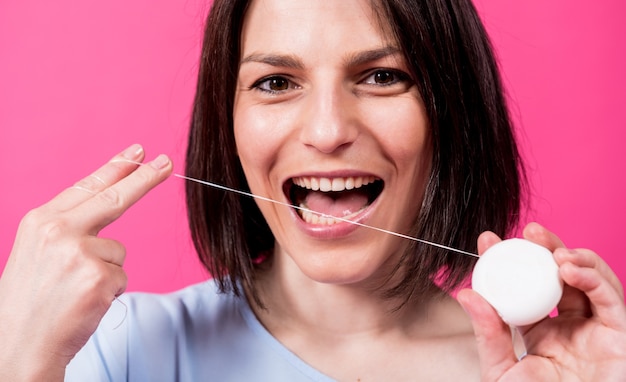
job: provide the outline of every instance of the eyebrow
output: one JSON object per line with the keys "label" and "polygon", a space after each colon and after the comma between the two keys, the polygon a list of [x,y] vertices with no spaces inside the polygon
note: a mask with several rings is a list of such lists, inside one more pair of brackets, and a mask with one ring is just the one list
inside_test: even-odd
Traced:
{"label": "eyebrow", "polygon": [[295,69],[304,69],[304,63],[300,59],[295,56],[291,55],[267,54],[254,53],[247,56],[242,59],[240,64],[251,62],[256,62],[278,67],[283,67]]}
{"label": "eyebrow", "polygon": [[392,46],[385,46],[380,48],[358,52],[356,54],[350,55],[346,61],[347,66],[352,67],[359,66],[391,56],[397,55],[401,53],[401,51],[399,48]]}
{"label": "eyebrow", "polygon": [[[271,54],[252,53],[242,59],[240,64],[251,62],[256,62],[266,64],[271,66],[295,69],[304,69],[305,66],[301,59],[293,55]],[[401,53],[401,50],[393,46],[384,46],[384,47],[363,51],[348,55],[347,59],[345,60],[348,67],[360,66],[383,58]]]}

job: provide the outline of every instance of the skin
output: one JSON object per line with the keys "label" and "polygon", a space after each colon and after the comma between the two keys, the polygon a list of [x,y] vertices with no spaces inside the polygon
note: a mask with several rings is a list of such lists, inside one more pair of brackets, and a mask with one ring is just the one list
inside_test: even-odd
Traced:
{"label": "skin", "polygon": [[[273,261],[259,274],[259,289],[268,309],[255,311],[262,322],[279,340],[308,363],[341,381],[467,380],[498,381],[616,381],[626,376],[626,313],[623,290],[617,277],[598,255],[588,249],[567,249],[557,236],[534,222],[526,227],[523,237],[552,250],[566,286],[557,317],[520,329],[529,355],[517,362],[510,330],[480,296],[470,290],[461,290],[457,297],[411,303],[392,313],[397,302],[384,299],[373,292],[402,248],[402,241],[356,230],[345,236],[322,239],[294,229],[292,216],[281,210],[260,205],[279,240]],[[283,1],[284,9],[294,8],[287,18],[266,18],[262,28],[255,28],[255,12],[269,12],[279,0],[254,1],[243,33],[248,33],[243,49],[250,49],[252,31],[265,34],[269,45],[273,33],[296,22],[298,30],[314,30],[319,34],[307,41],[306,33],[283,33],[279,52],[293,52],[305,64],[299,73],[291,73],[300,87],[285,99],[279,96],[272,102],[252,95],[243,64],[239,80],[235,116],[238,150],[254,192],[281,198],[285,178],[312,171],[363,171],[359,163],[367,163],[367,170],[384,179],[386,193],[368,218],[382,226],[400,231],[406,229],[417,207],[403,197],[402,189],[421,189],[427,169],[428,135],[419,97],[408,85],[380,95],[358,81],[360,71],[346,64],[347,47],[389,44],[386,34],[373,26],[367,2],[343,0],[336,2]],[[21,222],[14,245],[0,281],[0,380],[23,381],[62,381],[65,367],[87,340],[116,296],[125,291],[124,246],[111,239],[97,237],[100,230],[121,216],[126,209],[170,175],[173,165],[164,155],[141,166],[145,153],[135,144],[93,173],[30,213]],[[478,238],[479,254],[501,239],[488,231]],[[382,66],[402,69],[401,59],[386,59],[381,62],[365,62],[364,70]],[[342,22],[351,39],[335,45],[325,33],[342,31]],[[332,13],[317,13],[319,7],[333,7]],[[385,113],[391,103],[398,107]],[[283,20],[275,25],[266,20]]]}

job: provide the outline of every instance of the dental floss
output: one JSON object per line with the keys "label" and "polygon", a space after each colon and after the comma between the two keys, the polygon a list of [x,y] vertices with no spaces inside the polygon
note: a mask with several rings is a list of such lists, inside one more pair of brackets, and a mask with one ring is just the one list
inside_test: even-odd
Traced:
{"label": "dental floss", "polygon": [[[299,210],[306,211],[325,217],[329,217],[340,221],[345,222],[391,235],[410,240],[433,246],[466,255],[479,258],[477,254],[436,243],[417,238],[392,231],[372,226],[346,219],[318,212],[305,208],[285,203],[265,197],[247,192],[235,189],[215,183],[190,177],[176,173],[171,175],[181,179],[194,182],[215,188],[231,192],[269,202]],[[125,159],[115,159],[111,162],[126,162],[142,166],[146,164],[144,163],[135,161],[123,158]]]}
{"label": "dental floss", "polygon": [[[481,257],[476,254],[447,246],[442,244],[436,243],[395,232],[346,219],[334,216],[311,210],[310,209],[285,203],[248,192],[239,190],[204,180],[194,178],[184,175],[173,173],[172,176],[182,179],[202,184],[222,190],[227,191],[272,203],[287,207],[294,208],[298,210],[310,212],[323,217],[332,218],[339,221],[352,224],[409,240],[412,240],[424,244],[469,256],[476,257]],[[135,164],[139,166],[145,166],[145,163],[139,162],[124,158],[120,159],[115,158],[110,162],[125,162]]]}
{"label": "dental floss", "polygon": [[196,182],[201,184],[247,196],[269,202],[304,211],[306,211],[325,217],[333,218],[333,219],[363,227],[399,237],[444,249],[462,254],[475,257],[479,257],[478,255],[473,253],[417,238],[392,231],[372,226],[342,218],[318,212],[298,206],[293,205],[243,191],[238,190],[214,183],[189,177],[174,173],[173,176],[190,181]]}
{"label": "dental floss", "polygon": [[559,275],[559,268],[550,251],[544,247],[524,239],[515,238],[502,241],[492,246],[484,252],[475,265],[472,276],[472,288],[490,303],[506,323],[517,327],[532,324],[539,321],[549,315],[561,299],[563,291],[563,282]]}
{"label": "dental floss", "polygon": [[115,302],[116,301],[123,306],[124,310],[124,312],[123,316],[119,322],[116,326],[112,328],[112,330],[116,330],[123,324],[127,317],[128,313],[128,306],[117,297],[115,297],[113,301]]}

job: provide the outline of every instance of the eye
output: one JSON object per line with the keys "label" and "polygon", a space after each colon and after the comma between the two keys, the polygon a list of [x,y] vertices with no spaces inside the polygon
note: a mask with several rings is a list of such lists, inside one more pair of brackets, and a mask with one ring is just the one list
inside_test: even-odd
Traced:
{"label": "eye", "polygon": [[409,80],[409,76],[404,73],[400,72],[396,70],[386,69],[377,69],[369,74],[363,81],[363,83],[371,85],[388,86],[396,84],[400,82],[405,82]]}
{"label": "eye", "polygon": [[295,89],[299,87],[299,86],[293,83],[288,79],[282,76],[269,76],[271,77],[266,77],[259,80],[252,85],[252,89],[257,89],[261,91],[273,94],[278,94],[286,91],[290,89]]}

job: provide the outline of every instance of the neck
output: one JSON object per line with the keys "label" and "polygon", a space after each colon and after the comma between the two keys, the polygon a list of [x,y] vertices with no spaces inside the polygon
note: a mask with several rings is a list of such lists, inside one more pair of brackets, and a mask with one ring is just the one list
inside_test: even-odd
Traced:
{"label": "neck", "polygon": [[[285,253],[276,253],[263,270],[258,272],[257,289],[266,310],[252,305],[258,318],[272,335],[288,349],[316,369],[338,380],[359,380],[363,376],[367,376],[368,380],[416,380],[467,379],[468,372],[478,375],[477,360],[471,323],[456,300],[448,296],[433,298],[437,293],[408,301],[398,309],[402,301],[385,298],[378,290],[383,283],[373,281],[345,283],[320,282],[306,276]],[[468,365],[455,375],[450,374],[450,370],[456,370],[461,364]],[[415,362],[420,359],[430,361],[424,362]],[[334,280],[342,279],[338,275]]]}
{"label": "neck", "polygon": [[[293,336],[318,340],[340,341],[357,336],[374,338],[387,334],[391,335],[396,334],[406,337],[422,337],[444,335],[452,329],[458,328],[458,317],[464,315],[455,300],[446,296],[439,298],[426,298],[410,300],[404,304],[400,298],[388,299],[381,291],[380,284],[372,281],[347,284],[337,284],[317,282],[300,272],[288,256],[277,255],[259,277],[257,286],[266,309],[255,309],[255,313],[272,334],[285,343]],[[467,330],[466,322],[463,320],[462,330]],[[437,288],[433,285],[432,296],[436,294]]]}

